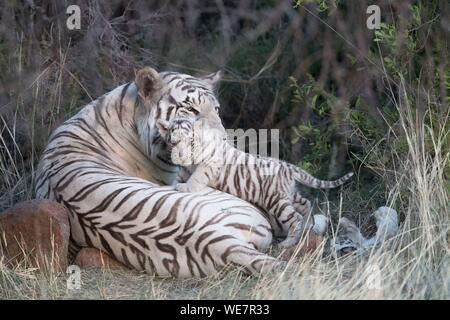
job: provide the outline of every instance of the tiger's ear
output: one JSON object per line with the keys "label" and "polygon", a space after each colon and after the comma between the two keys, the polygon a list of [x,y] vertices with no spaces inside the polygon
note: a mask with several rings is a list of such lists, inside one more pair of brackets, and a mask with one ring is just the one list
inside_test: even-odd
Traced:
{"label": "tiger's ear", "polygon": [[166,136],[169,130],[170,122],[166,120],[162,119],[158,119],[156,123],[156,125],[159,131],[162,136]]}
{"label": "tiger's ear", "polygon": [[214,89],[219,81],[221,80],[222,76],[222,71],[220,70],[218,71],[205,76],[200,77],[201,80],[209,86]]}
{"label": "tiger's ear", "polygon": [[162,88],[162,82],[159,73],[154,69],[150,67],[144,67],[136,72],[135,82],[139,95],[146,101],[151,101],[153,102],[159,99],[160,92]]}

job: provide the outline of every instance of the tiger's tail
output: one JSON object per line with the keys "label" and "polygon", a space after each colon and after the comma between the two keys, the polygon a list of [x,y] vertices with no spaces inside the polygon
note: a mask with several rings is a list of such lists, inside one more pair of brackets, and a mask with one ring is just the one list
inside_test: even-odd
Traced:
{"label": "tiger's tail", "polygon": [[293,166],[294,170],[294,179],[301,184],[314,188],[319,189],[328,189],[335,188],[342,185],[351,178],[354,174],[353,172],[349,172],[340,178],[336,180],[331,181],[321,180],[316,178],[310,174],[303,170],[297,167]]}

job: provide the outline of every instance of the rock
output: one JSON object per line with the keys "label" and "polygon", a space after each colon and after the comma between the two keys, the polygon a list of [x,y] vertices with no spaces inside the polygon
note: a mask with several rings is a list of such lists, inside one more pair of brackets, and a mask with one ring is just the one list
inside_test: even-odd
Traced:
{"label": "rock", "polygon": [[115,270],[131,270],[123,264],[116,260],[112,258],[108,255],[100,250],[95,248],[82,248],[77,255],[75,260],[75,264],[79,266],[82,270],[83,269],[91,267],[103,268],[107,268]]}
{"label": "rock", "polygon": [[68,246],[70,234],[70,227],[67,209],[61,204],[48,200],[39,200],[35,199],[19,203],[0,214],[0,258],[4,258],[7,265],[11,266],[20,264],[25,267],[50,268],[54,267],[55,269],[65,271],[67,264]]}

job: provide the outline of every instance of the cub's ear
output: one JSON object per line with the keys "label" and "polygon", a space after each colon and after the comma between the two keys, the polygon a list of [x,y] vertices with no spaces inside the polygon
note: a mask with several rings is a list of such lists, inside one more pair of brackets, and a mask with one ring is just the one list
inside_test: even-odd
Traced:
{"label": "cub's ear", "polygon": [[157,120],[156,125],[160,133],[163,137],[166,136],[169,130],[170,122],[166,120],[162,119],[158,119],[160,120]]}
{"label": "cub's ear", "polygon": [[139,95],[146,101],[150,101],[154,102],[159,98],[162,87],[162,82],[159,73],[154,69],[150,67],[144,67],[136,72],[135,82]]}
{"label": "cub's ear", "polygon": [[200,78],[203,82],[209,86],[214,89],[219,81],[221,80],[222,76],[222,71],[218,71],[205,76],[200,77]]}

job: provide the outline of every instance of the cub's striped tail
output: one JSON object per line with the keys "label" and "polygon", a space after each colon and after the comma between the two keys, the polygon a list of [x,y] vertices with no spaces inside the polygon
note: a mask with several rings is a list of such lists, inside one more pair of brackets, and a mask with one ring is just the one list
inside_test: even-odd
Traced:
{"label": "cub's striped tail", "polygon": [[331,181],[321,180],[316,178],[310,174],[299,168],[294,166],[294,179],[298,182],[309,187],[320,189],[326,189],[335,188],[342,185],[351,178],[354,174],[353,172],[349,172],[340,178],[336,180]]}

